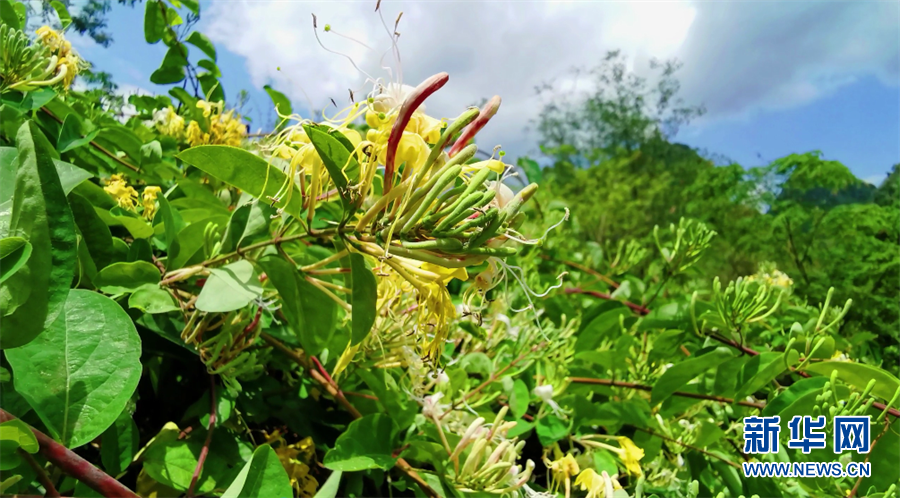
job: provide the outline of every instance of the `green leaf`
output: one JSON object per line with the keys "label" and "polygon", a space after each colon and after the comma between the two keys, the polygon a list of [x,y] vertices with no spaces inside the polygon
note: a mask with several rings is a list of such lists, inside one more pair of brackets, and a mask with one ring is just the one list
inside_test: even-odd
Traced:
{"label": "green leaf", "polygon": [[734,358],[731,349],[722,346],[706,354],[676,364],[666,370],[653,386],[651,393],[651,404],[655,406],[666,399],[683,386],[701,374],[707,371],[717,367],[721,364]]}
{"label": "green leaf", "polygon": [[0,0],[0,19],[4,24],[8,24],[13,29],[21,30],[24,23],[22,23],[15,9],[11,0]]}
{"label": "green leaf", "polygon": [[166,248],[171,248],[178,234],[184,227],[184,223],[178,211],[170,205],[167,199],[164,195],[159,195],[157,198],[159,205],[158,213],[154,216],[154,223],[163,223],[164,227],[164,242]]}
{"label": "green leaf", "polygon": [[139,430],[128,410],[123,410],[115,421],[101,436],[101,442],[100,455],[104,470],[112,476],[118,476],[125,472],[139,448]]}
{"label": "green leaf", "polygon": [[114,301],[95,292],[75,289],[70,292],[65,303],[65,311],[36,339],[23,347],[6,351],[7,358],[13,370],[15,390],[24,396],[55,438],[69,448],[75,448],[88,443],[101,434],[116,420],[135,390],[141,375],[141,341],[133,323],[125,311]]}
{"label": "green leaf", "polygon": [[157,84],[171,84],[181,82],[185,77],[185,67],[188,63],[187,58],[187,48],[180,44],[177,44],[169,48],[159,68],[152,73],[150,77],[150,81]]}
{"label": "green leaf", "polygon": [[568,434],[569,428],[568,424],[554,415],[549,414],[537,420],[536,428],[536,432],[540,441],[543,446],[548,446],[564,438]]}
{"label": "green leaf", "polygon": [[7,237],[0,240],[0,284],[14,274],[23,266],[24,266],[30,257],[32,252],[32,248],[31,244],[21,237]]}
{"label": "green leaf", "polygon": [[30,454],[36,453],[39,449],[39,444],[34,434],[27,424],[18,419],[13,419],[0,424],[0,470],[9,470],[18,466],[22,461],[16,450],[21,449]]}
{"label": "green leaf", "polygon": [[771,416],[778,415],[783,410],[795,402],[802,396],[813,391],[819,392],[827,381],[828,379],[821,377],[812,377],[799,380],[790,386],[773,399],[767,403],[761,414],[763,416]]}
{"label": "green leaf", "polygon": [[351,345],[359,344],[367,337],[376,319],[377,284],[374,274],[366,265],[365,260],[362,255],[354,253],[350,255],[352,283],[352,326]]}
{"label": "green leaf", "polygon": [[64,30],[73,22],[67,8],[63,3],[57,0],[55,0],[50,2],[50,4],[56,12],[60,20],[62,29]]}
{"label": "green leaf", "polygon": [[3,349],[15,348],[28,343],[54,322],[62,310],[73,278],[77,253],[74,220],[51,155],[52,147],[33,122],[27,121],[19,130],[17,136],[18,152],[17,157],[18,165],[15,183],[15,196],[9,221],[9,235],[24,237],[32,245],[32,254],[23,267],[0,284],[0,310],[3,326],[0,330],[0,343]]}
{"label": "green leaf", "polygon": [[[269,164],[262,158],[245,150],[236,147],[215,145],[193,147],[182,152],[177,156],[183,161],[228,184],[244,191],[265,203],[271,204],[271,198],[277,194],[286,180],[286,175],[275,166]],[[302,210],[302,198],[298,188],[292,182],[289,202],[285,202],[287,195],[274,205],[297,218],[301,218]]]}
{"label": "green leaf", "polygon": [[524,157],[520,157],[517,161],[518,166],[525,171],[528,182],[533,183],[540,183],[542,179],[542,172],[538,163],[530,158]]}
{"label": "green leaf", "polygon": [[259,259],[258,263],[278,291],[282,302],[282,310],[291,328],[296,335],[304,350],[309,354],[319,354],[326,345],[334,332],[337,305],[317,288],[305,280],[301,274],[288,262],[275,255],[270,255]]}
{"label": "green leaf", "polygon": [[156,284],[144,284],[137,288],[130,296],[128,302],[129,307],[137,309],[150,314],[155,314],[166,313],[172,311],[177,311],[180,309],[175,302],[172,296],[165,290],[161,288]]}
{"label": "green leaf", "polygon": [[[788,352],[788,360],[786,364],[785,359],[785,353],[762,353],[756,356],[745,364],[742,374],[743,383],[734,396],[734,400],[743,400],[747,396],[761,389],[788,369],[788,365],[792,365],[796,364],[799,358],[799,353],[793,349]],[[749,378],[744,376],[748,374],[753,376]]]}
{"label": "green leaf", "polygon": [[186,7],[193,13],[196,15],[200,15],[200,6],[198,0],[181,0],[181,3]]}
{"label": "green leaf", "polygon": [[87,199],[73,192],[69,194],[69,203],[76,223],[93,261],[98,269],[103,269],[111,263],[114,256],[112,236],[108,226]]}
{"label": "green leaf", "polygon": [[[200,451],[204,444],[206,430],[202,428],[194,430],[189,438],[181,438],[178,426],[171,422],[166,424],[153,441],[144,450],[141,459],[144,463],[144,470],[153,480],[180,491],[184,491],[189,487]],[[212,439],[206,462],[198,479],[196,489],[198,493],[206,494],[217,488],[221,489],[231,482],[240,469],[250,457],[250,453],[244,444],[238,441],[228,431],[216,430]]]}
{"label": "green leaf", "polygon": [[205,96],[205,100],[212,102],[225,101],[225,94],[221,83],[214,74],[208,73],[202,73],[196,77],[200,84],[203,95]]}
{"label": "green leaf", "polygon": [[[826,377],[830,377],[833,371],[837,371],[839,379],[859,391],[863,391],[871,379],[877,380],[871,393],[887,401],[891,400],[894,394],[900,386],[900,380],[884,369],[859,363],[836,361],[826,361],[806,366],[805,371]],[[893,405],[900,408],[900,399]]]}
{"label": "green leaf", "polygon": [[308,137],[318,153],[336,186],[339,194],[346,205],[350,203],[349,193],[347,189],[348,183],[348,173],[351,179],[355,179],[351,173],[355,171],[358,176],[359,166],[356,160],[338,139],[317,127],[309,125],[303,125]]}
{"label": "green leaf", "polygon": [[292,107],[289,99],[282,93],[274,89],[269,85],[265,85],[264,89],[270,97],[278,114],[282,116],[288,116],[292,114]]}
{"label": "green leaf", "polygon": [[146,42],[152,44],[159,42],[162,38],[166,25],[162,12],[159,0],[147,0],[145,7],[144,22],[144,34]]}
{"label": "green leaf", "polygon": [[94,141],[104,147],[108,150],[116,153],[120,151],[125,153],[128,158],[136,164],[140,163],[142,159],[142,153],[141,148],[143,144],[140,138],[138,138],[132,130],[123,126],[116,125],[103,127],[96,135]]}
{"label": "green leaf", "polygon": [[207,36],[197,31],[193,31],[185,40],[188,43],[190,43],[198,48],[208,56],[213,61],[217,61],[217,56],[215,46]]}
{"label": "green leaf", "polygon": [[127,211],[117,206],[115,206],[108,211],[95,207],[95,210],[102,220],[109,226],[124,226],[134,238],[149,238],[155,233],[151,225],[131,211]]}
{"label": "green leaf", "polygon": [[344,433],[339,436],[335,443],[335,447],[327,452],[324,459],[324,466],[330,470],[348,472],[379,468],[385,470],[392,468],[396,461],[392,454],[392,437],[393,423],[389,414],[375,413],[363,417],[352,422]]}
{"label": "green leaf", "polygon": [[290,480],[275,451],[266,443],[256,448],[251,459],[243,468],[232,483],[220,497],[224,498],[293,498],[293,491]]}
{"label": "green leaf", "polygon": [[221,78],[222,76],[221,72],[219,68],[216,63],[211,60],[207,59],[201,59],[197,64],[198,66],[207,70],[211,74],[217,78]]}
{"label": "green leaf", "polygon": [[263,290],[258,275],[250,262],[246,260],[240,260],[234,263],[218,268],[210,269],[211,274],[204,285],[200,293],[195,305],[198,310],[209,312],[224,312],[236,310],[245,307],[255,299],[262,295]]}
{"label": "green leaf", "polygon": [[120,262],[112,264],[100,270],[93,280],[94,285],[103,292],[109,294],[117,294],[133,292],[146,284],[157,284],[160,280],[160,271],[154,264],[144,261],[136,261],[132,262]]}
{"label": "green leaf", "polygon": [[530,401],[530,397],[528,388],[522,379],[516,379],[513,384],[513,390],[509,400],[510,411],[516,419],[522,418],[523,414],[527,413]]}
{"label": "green leaf", "polygon": [[167,258],[166,266],[169,271],[183,267],[193,263],[200,262],[207,256],[204,251],[206,227],[209,225],[218,226],[220,230],[226,225],[228,218],[224,216],[214,216],[203,220],[190,224],[178,232],[174,242],[169,248],[169,252]]}
{"label": "green leaf", "polygon": [[315,498],[336,498],[341,478],[343,473],[342,471],[333,471],[326,481],[319,489],[314,497]]}

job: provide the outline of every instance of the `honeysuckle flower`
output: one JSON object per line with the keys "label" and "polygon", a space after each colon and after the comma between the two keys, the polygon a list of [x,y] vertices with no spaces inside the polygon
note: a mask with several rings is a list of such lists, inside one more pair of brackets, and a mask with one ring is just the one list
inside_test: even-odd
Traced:
{"label": "honeysuckle flower", "polygon": [[143,217],[148,220],[152,220],[156,211],[156,200],[158,195],[161,191],[160,187],[154,186],[149,186],[144,189],[142,195]]}
{"label": "honeysuckle flower", "polygon": [[440,392],[439,392],[424,398],[422,413],[426,418],[436,418],[441,416],[448,409],[450,405],[438,403],[444,395]]}
{"label": "honeysuckle flower", "polygon": [[[176,139],[180,139],[184,136],[185,128],[185,119],[177,113],[171,105],[162,109],[156,110],[153,114],[152,122],[160,133]],[[199,126],[196,130],[199,131]]]}
{"label": "honeysuckle flower", "polygon": [[449,292],[445,286],[439,283],[432,282],[424,285],[419,294],[420,311],[418,317],[418,327],[430,339],[424,347],[425,359],[437,364],[443,352],[444,345],[448,335],[450,322],[456,317],[456,311],[451,299]]}
{"label": "honeysuckle flower", "polygon": [[592,468],[585,468],[578,476],[575,481],[575,486],[580,486],[582,491],[587,491],[586,498],[611,498],[616,489],[621,489],[621,485],[605,471],[598,475]]}
{"label": "honeysuckle flower", "polygon": [[196,107],[202,110],[203,116],[208,120],[206,133],[202,129],[196,121],[192,121],[188,124],[186,132],[186,139],[190,146],[204,145],[209,144],[239,146],[246,134],[246,127],[241,121],[241,117],[232,110],[223,113],[224,102],[213,103],[201,100],[197,102]]}
{"label": "honeysuckle flower", "polygon": [[[396,160],[396,164],[401,165],[405,163],[410,172],[418,171],[423,165],[431,150],[423,137],[417,133],[407,132],[403,132],[397,151]],[[367,140],[376,144],[378,151],[377,161],[383,165],[386,161],[386,155],[387,151],[386,147],[388,131],[386,132],[370,129],[367,133]]]}
{"label": "honeysuckle flower", "polygon": [[47,48],[55,59],[55,64],[52,63],[48,71],[52,71],[53,77],[48,80],[35,82],[35,80],[27,83],[31,85],[38,86],[53,85],[61,82],[63,88],[68,89],[79,72],[88,65],[72,48],[71,43],[64,38],[62,34],[45,25],[36,31],[36,41]]}
{"label": "honeysuckle flower", "polygon": [[545,403],[551,407],[555,415],[559,416],[561,413],[561,407],[552,399],[554,394],[553,385],[548,384],[538,386],[533,389],[533,394],[541,399]]}
{"label": "honeysuckle flower", "polygon": [[617,437],[621,450],[620,452],[617,452],[625,465],[627,470],[634,475],[640,476],[642,472],[640,465],[640,461],[644,456],[644,451],[639,447],[630,439],[624,436]]}
{"label": "honeysuckle flower", "polygon": [[[494,159],[487,160],[464,165],[463,167],[463,173],[472,173],[486,168],[498,174],[502,174],[506,169],[507,166],[501,161]],[[491,181],[489,185],[493,183]]]}
{"label": "honeysuckle flower", "polygon": [[264,432],[266,443],[271,445],[288,475],[291,485],[301,498],[312,498],[316,493],[318,486],[317,480],[309,474],[309,465],[315,455],[315,445],[311,437],[307,437],[300,441],[292,444],[287,444],[279,430],[275,430],[270,436]]}
{"label": "honeysuckle flower", "polygon": [[580,468],[574,457],[570,453],[554,461],[549,462],[547,466],[551,475],[550,489],[552,493],[556,493],[559,489],[561,484],[564,486],[566,498],[570,495],[571,487],[571,478],[575,476],[580,472]]}
{"label": "honeysuckle flower", "polygon": [[121,208],[134,211],[138,195],[137,191],[132,187],[128,185],[122,174],[113,174],[104,189],[108,193],[113,197]]}

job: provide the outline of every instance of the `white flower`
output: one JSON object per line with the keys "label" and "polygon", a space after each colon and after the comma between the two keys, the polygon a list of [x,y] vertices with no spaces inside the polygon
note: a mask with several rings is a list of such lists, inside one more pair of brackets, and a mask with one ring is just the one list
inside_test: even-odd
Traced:
{"label": "white flower", "polygon": [[438,403],[443,396],[443,393],[438,392],[438,393],[428,396],[424,398],[422,413],[426,418],[436,418],[441,416],[448,407],[448,405]]}
{"label": "white flower", "polygon": [[[415,88],[409,85],[400,85],[396,83],[390,83],[385,87],[381,93],[373,98],[372,109],[377,112],[387,113],[400,106],[407,97]],[[417,112],[425,113],[425,105],[421,104],[417,109]]]}
{"label": "white flower", "polygon": [[560,416],[561,409],[559,405],[552,399],[554,394],[553,386],[548,384],[534,387],[533,394],[538,397],[544,402],[550,406],[556,416]]}

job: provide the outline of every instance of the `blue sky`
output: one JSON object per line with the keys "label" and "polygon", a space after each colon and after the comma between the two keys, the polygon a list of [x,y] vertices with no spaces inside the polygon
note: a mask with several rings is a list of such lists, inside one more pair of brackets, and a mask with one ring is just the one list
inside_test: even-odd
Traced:
{"label": "blue sky", "polygon": [[[572,66],[589,66],[606,50],[620,48],[629,56],[635,72],[646,72],[650,58],[677,58],[685,64],[679,74],[686,103],[707,105],[707,115],[679,132],[676,140],[730,158],[746,166],[756,166],[790,153],[821,149],[826,158],[842,161],[861,178],[877,183],[900,158],[900,2],[574,2],[558,3],[521,2],[382,2],[388,25],[399,11],[405,11],[400,28],[404,83],[414,84],[436,71],[447,70],[452,82],[428,101],[430,114],[452,117],[467,106],[495,93],[505,98],[499,114],[483,134],[486,141],[502,144],[512,156],[537,152],[537,138],[525,129],[542,105],[532,87],[551,79],[567,94],[580,83],[568,76]],[[271,104],[261,87],[269,82],[290,96],[296,110],[306,110],[310,102],[319,109],[330,98],[346,103],[348,87],[360,88],[364,79],[345,58],[325,52],[312,37],[311,11],[336,31],[379,49],[368,51],[356,42],[333,36],[322,38],[329,48],[348,55],[373,77],[388,77],[377,61],[388,39],[369,2],[228,2],[203,3],[203,18],[196,28],[215,40],[226,94],[232,100],[241,88],[251,92],[247,110],[255,129],[272,121]],[[74,40],[77,49],[100,70],[111,72],[124,90],[167,91],[148,82],[166,51],[162,44],[148,46],[142,37],[143,8],[115,7],[109,15],[109,29],[115,41],[106,50],[87,39]]]}

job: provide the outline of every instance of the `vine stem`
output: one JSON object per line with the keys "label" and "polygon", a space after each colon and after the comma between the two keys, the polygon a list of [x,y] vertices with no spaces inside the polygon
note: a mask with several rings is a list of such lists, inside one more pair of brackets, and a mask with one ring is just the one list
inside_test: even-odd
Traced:
{"label": "vine stem", "polygon": [[[601,385],[626,388],[645,391],[652,391],[652,386],[643,385],[639,384],[621,381],[616,381],[609,379],[602,379],[579,377],[569,377],[570,382],[578,384],[586,384]],[[735,403],[742,406],[753,408],[762,409],[766,406],[764,403],[736,400],[724,397],[694,393],[675,391],[677,392],[671,393],[675,396],[714,401],[722,403],[731,404]]]}
{"label": "vine stem", "polygon": [[[79,480],[92,489],[105,497],[114,498],[140,498],[135,493],[107,474],[100,470],[89,462],[38,430],[30,427],[40,445],[40,452],[45,458],[67,474]],[[0,408],[0,423],[16,419],[12,414]]]}
{"label": "vine stem", "polygon": [[[868,463],[874,447],[887,432],[888,432],[891,422],[889,419],[885,419],[884,427],[882,431],[876,439],[872,443],[868,453],[865,458],[864,463]],[[861,475],[857,480],[847,498],[853,498],[856,496],[859,487],[864,476]]]}
{"label": "vine stem", "polygon": [[[280,351],[306,370],[310,376],[326,389],[355,419],[362,418],[361,413],[347,400],[334,381],[324,369],[316,358],[310,357],[315,363],[315,367],[303,356],[277,339],[262,331],[260,338],[274,348]],[[440,496],[418,473],[404,458],[398,458],[394,466],[416,483],[426,496],[430,498],[436,498]]]}
{"label": "vine stem", "polygon": [[[722,343],[740,350],[746,354],[753,356],[759,355],[759,352],[751,348],[742,345],[732,340],[711,333],[708,337]],[[575,288],[565,290],[566,294],[575,293],[587,294],[602,299],[611,300],[612,298],[609,294],[593,291],[589,291]],[[877,401],[872,403],[873,407],[882,411],[887,410],[887,413],[896,418],[900,418],[900,410],[890,407],[883,403]],[[641,315],[647,315],[650,311],[648,308],[636,305],[632,303],[624,302],[624,304],[636,312]],[[798,370],[791,367],[791,372],[795,373],[805,378],[811,378],[810,374],[804,371]]]}
{"label": "vine stem", "polygon": [[615,289],[617,289],[620,285],[609,277],[593,269],[575,262],[564,260],[555,259],[548,255],[543,254],[539,256],[545,260],[560,263],[570,267],[594,276],[598,278]]}
{"label": "vine stem", "polygon": [[26,461],[29,466],[33,469],[36,474],[38,481],[42,484],[45,489],[45,498],[57,498],[61,496],[43,467],[39,465],[31,455],[20,448],[17,448],[17,454]]}
{"label": "vine stem", "polygon": [[206,438],[203,446],[200,452],[197,463],[194,470],[189,487],[186,494],[186,498],[192,498],[208,454],[217,417],[217,410],[215,377],[210,374],[210,413]]}

